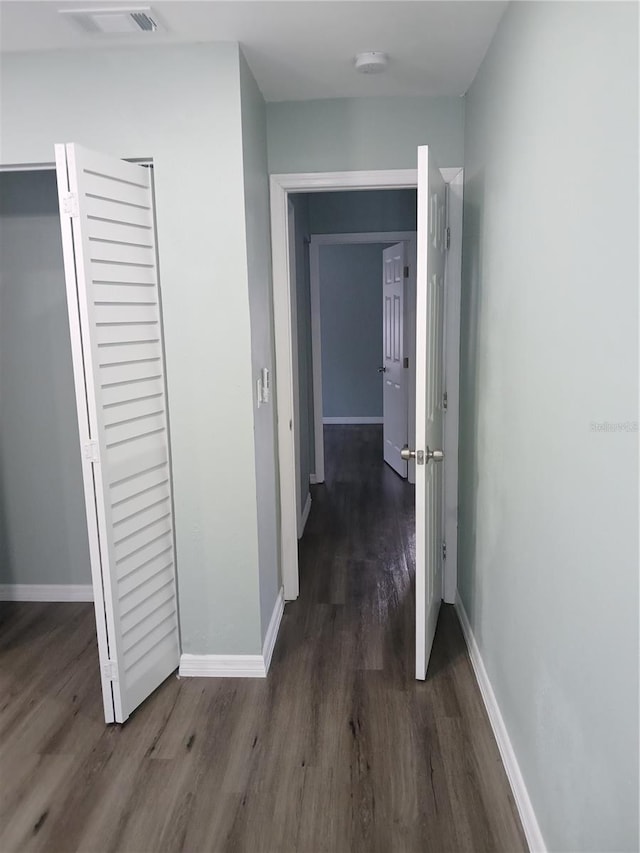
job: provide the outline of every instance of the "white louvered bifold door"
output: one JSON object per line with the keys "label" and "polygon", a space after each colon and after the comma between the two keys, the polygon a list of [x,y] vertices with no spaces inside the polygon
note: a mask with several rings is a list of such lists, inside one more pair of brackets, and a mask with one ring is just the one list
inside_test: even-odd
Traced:
{"label": "white louvered bifold door", "polygon": [[161,308],[159,294],[151,170],[70,144],[55,146],[75,381],[105,715],[107,722],[124,722],[133,710],[179,666],[179,644],[169,443]]}

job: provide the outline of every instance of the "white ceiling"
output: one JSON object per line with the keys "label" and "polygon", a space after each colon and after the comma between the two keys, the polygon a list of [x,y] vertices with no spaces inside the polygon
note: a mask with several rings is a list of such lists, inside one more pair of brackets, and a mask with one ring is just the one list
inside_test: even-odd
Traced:
{"label": "white ceiling", "polygon": [[[266,100],[273,101],[378,95],[431,96],[463,95],[473,80],[508,3],[452,0],[441,2],[414,0],[261,0],[163,0],[147,3],[158,13],[169,32],[112,36],[85,34],[57,10],[65,8],[109,8],[145,6],[145,2],[122,3],[44,0],[1,0],[0,5],[0,51],[33,51],[49,49],[92,49],[99,46],[239,41]],[[376,49],[389,54],[389,69],[381,75],[363,75],[353,70],[353,59],[357,52]]]}

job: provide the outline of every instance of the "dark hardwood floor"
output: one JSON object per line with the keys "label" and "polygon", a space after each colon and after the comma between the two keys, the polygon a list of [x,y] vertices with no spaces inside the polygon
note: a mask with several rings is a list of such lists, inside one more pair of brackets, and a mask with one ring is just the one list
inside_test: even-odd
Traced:
{"label": "dark hardwood floor", "polygon": [[453,608],[443,606],[426,683],[414,681],[413,490],[382,463],[380,427],[327,427],[326,432],[327,483],[313,488],[313,506],[301,548],[301,594],[298,602],[287,604],[268,680],[169,678],[124,726],[104,726],[91,604],[3,604],[0,647],[0,853],[96,851],[217,853],[221,851],[315,853],[447,851],[523,851],[527,848]]}

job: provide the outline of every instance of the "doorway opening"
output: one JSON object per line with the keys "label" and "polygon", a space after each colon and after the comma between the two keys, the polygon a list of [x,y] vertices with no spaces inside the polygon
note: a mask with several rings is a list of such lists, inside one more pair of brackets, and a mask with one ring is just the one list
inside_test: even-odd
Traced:
{"label": "doorway opening", "polygon": [[45,169],[0,171],[0,406],[3,412],[0,445],[0,586],[3,600],[91,601],[93,597],[79,455],[73,377],[55,167]]}
{"label": "doorway opening", "polygon": [[402,191],[409,214],[406,224],[411,230],[318,234],[311,235],[309,248],[314,457],[312,482],[324,483],[324,459],[323,424],[383,424],[385,460],[402,476],[414,482],[414,465],[399,458],[401,447],[415,445],[415,341],[411,332],[415,322],[415,278],[416,270],[415,191]]}
{"label": "doorway opening", "polygon": [[[297,346],[298,318],[296,314],[295,257],[291,251],[292,230],[290,217],[295,197],[304,193],[342,193],[360,190],[416,190],[419,186],[419,170],[397,170],[384,172],[354,172],[321,174],[275,175],[271,177],[272,247],[274,276],[274,303],[277,388],[281,526],[281,563],[285,598],[293,601],[299,594],[298,558],[298,534],[303,529],[309,506],[303,502],[304,483],[301,490],[300,461],[300,409]],[[430,211],[428,201],[422,212],[422,222],[432,229],[433,248],[443,251],[446,230],[449,252],[440,287],[440,296],[435,295],[433,305],[439,305],[446,333],[441,356],[447,414],[443,440],[448,462],[442,476],[447,485],[443,501],[435,515],[441,517],[447,540],[447,560],[438,597],[450,603],[455,600],[456,582],[457,496],[457,431],[459,309],[462,209],[462,168],[442,170],[437,178],[443,187],[441,194],[442,201]],[[316,401],[322,398],[322,389],[317,381],[313,384],[312,397]],[[316,429],[314,439],[315,463],[322,455],[316,451],[322,441]],[[428,450],[426,460],[442,458]],[[449,195],[448,214],[444,202],[445,192]],[[317,471],[312,471],[311,482],[318,481]],[[311,405],[317,421],[318,405]],[[314,241],[313,236],[309,240],[309,255]],[[418,462],[424,461],[424,454],[420,450]],[[312,371],[315,380],[317,369],[314,363]],[[419,249],[421,236],[418,232],[417,244]],[[407,354],[407,348],[403,348],[403,361]]]}

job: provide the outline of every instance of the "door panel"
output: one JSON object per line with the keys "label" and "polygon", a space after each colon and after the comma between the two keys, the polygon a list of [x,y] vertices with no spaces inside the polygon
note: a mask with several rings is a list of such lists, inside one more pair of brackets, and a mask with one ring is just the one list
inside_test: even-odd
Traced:
{"label": "door panel", "polygon": [[401,458],[401,449],[406,445],[408,436],[408,410],[406,369],[404,367],[404,319],[406,248],[402,242],[383,250],[383,418],[384,461],[388,464],[402,477],[407,478],[407,462]]}
{"label": "door panel", "polygon": [[162,328],[150,170],[70,144],[55,147],[78,413],[105,714],[107,722],[122,722],[178,666],[180,653],[175,568],[174,531]]}
{"label": "door panel", "polygon": [[444,459],[430,458],[430,453],[443,449],[444,333],[444,291],[446,248],[446,199],[445,184],[428,147],[418,148],[418,234],[416,327],[416,678],[425,679],[442,596]]}

